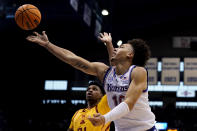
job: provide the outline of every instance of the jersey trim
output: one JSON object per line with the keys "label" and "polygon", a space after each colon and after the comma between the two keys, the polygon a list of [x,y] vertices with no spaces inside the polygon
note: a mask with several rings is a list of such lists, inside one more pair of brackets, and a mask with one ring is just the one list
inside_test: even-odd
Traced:
{"label": "jersey trim", "polygon": [[133,70],[136,66],[137,65],[133,65],[132,69],[130,70],[129,77],[129,86],[131,82],[131,74]]}
{"label": "jersey trim", "polygon": [[147,87],[144,91],[143,89],[143,93],[147,92],[148,90],[148,72],[147,68],[145,68],[147,73]]}
{"label": "jersey trim", "polygon": [[104,88],[104,84],[106,80],[106,76],[107,77],[109,73],[112,68],[112,66],[110,66],[106,72],[104,76],[103,82],[103,86]]}
{"label": "jersey trim", "polygon": [[109,131],[108,130],[110,127],[110,123],[105,130],[105,131]]}
{"label": "jersey trim", "polygon": [[74,114],[73,119],[74,121],[74,119],[80,110],[79,110]]}
{"label": "jersey trim", "polygon": [[[119,77],[122,78],[128,71],[129,73],[130,68],[124,73],[124,74]],[[114,71],[113,77],[115,77],[116,73],[116,69],[114,67],[113,71]]]}
{"label": "jersey trim", "polygon": [[98,103],[95,108],[96,112],[99,113],[98,110]]}

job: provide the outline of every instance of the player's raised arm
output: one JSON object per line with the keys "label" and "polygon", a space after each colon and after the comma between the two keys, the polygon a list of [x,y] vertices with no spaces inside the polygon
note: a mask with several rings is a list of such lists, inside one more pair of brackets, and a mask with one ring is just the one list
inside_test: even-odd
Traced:
{"label": "player's raised arm", "polygon": [[112,54],[113,56],[114,46],[113,48],[111,33],[107,34],[109,33],[103,32],[105,33],[100,33],[100,36],[97,37],[104,43],[106,44],[104,45],[106,45],[109,57],[110,66],[112,63],[111,62]]}
{"label": "player's raised arm", "polygon": [[58,58],[68,64],[69,64],[75,68],[84,72],[84,73],[96,76],[101,80],[103,79],[105,72],[108,68],[108,66],[102,63],[96,62],[90,62],[84,59],[83,58],[76,55],[70,51],[66,49],[59,47],[51,43],[48,39],[47,34],[46,36],[45,31],[43,31],[42,34],[40,34],[36,32],[34,32],[35,35],[28,36],[26,39],[31,42],[33,42],[39,44],[39,45],[44,47],[50,52]]}

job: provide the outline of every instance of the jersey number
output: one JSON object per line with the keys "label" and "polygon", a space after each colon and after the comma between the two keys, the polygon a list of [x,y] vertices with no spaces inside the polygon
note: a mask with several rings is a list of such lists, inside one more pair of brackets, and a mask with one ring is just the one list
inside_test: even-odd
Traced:
{"label": "jersey number", "polygon": [[114,102],[115,107],[116,106],[122,102],[122,101],[125,97],[126,96],[120,95],[119,97],[115,95],[112,97],[112,98]]}
{"label": "jersey number", "polygon": [[76,130],[78,131],[86,131],[86,126],[85,128],[84,126],[84,130],[83,129],[83,128],[79,128]]}

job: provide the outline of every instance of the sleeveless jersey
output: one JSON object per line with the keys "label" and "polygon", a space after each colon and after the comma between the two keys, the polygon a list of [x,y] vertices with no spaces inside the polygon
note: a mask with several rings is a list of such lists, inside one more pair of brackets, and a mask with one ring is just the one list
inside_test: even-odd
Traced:
{"label": "sleeveless jersey", "polygon": [[[132,110],[125,116],[124,116],[121,118],[114,121],[116,130],[121,131],[144,131],[149,129],[153,127],[155,123],[155,115],[153,114],[149,105],[148,98],[148,85],[146,89],[143,92],[135,104]],[[110,67],[105,75],[103,85],[104,83],[104,88],[106,92],[108,101],[108,104],[110,107],[112,109],[122,102],[123,101],[124,101],[125,96],[131,82],[131,76],[132,70],[137,66],[133,65],[132,65],[125,74],[121,75],[117,75],[115,71],[115,67]]]}

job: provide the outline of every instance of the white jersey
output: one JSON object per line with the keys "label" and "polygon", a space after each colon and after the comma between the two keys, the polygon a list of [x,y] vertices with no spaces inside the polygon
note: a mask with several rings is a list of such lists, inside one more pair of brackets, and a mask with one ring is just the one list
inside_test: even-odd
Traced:
{"label": "white jersey", "polygon": [[[121,131],[145,131],[153,127],[155,123],[155,115],[153,114],[149,105],[148,98],[148,90],[147,92],[148,86],[147,89],[143,91],[142,95],[139,98],[131,111],[125,116],[121,118],[114,121],[116,130]],[[117,75],[115,71],[115,67],[110,67],[110,68],[105,75],[104,80],[104,88],[107,95],[108,100],[108,104],[110,107],[112,109],[122,102],[123,101],[124,101],[125,96],[131,82],[131,74],[132,70],[137,66],[133,65],[132,65],[125,74],[121,75]]]}

